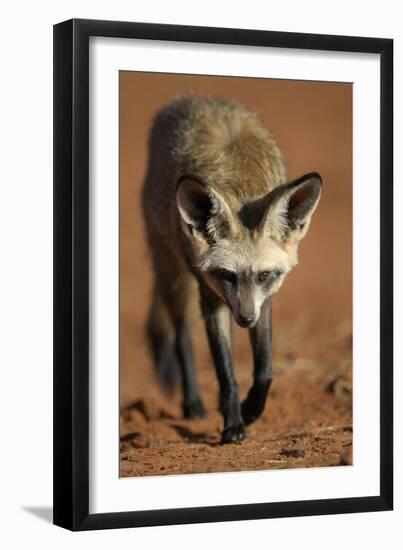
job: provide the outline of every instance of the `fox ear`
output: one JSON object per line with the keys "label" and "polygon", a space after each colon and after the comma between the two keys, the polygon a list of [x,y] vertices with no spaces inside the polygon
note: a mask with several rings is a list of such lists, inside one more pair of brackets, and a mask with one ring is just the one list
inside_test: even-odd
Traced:
{"label": "fox ear", "polygon": [[318,173],[309,173],[294,181],[276,188],[268,195],[266,200],[268,205],[266,218],[266,222],[274,236],[281,239],[292,238],[299,240],[304,237],[308,229],[312,215],[318,204],[321,195],[322,183],[322,179]]}
{"label": "fox ear", "polygon": [[176,195],[176,203],[180,215],[182,227],[186,233],[193,235],[215,238],[224,238],[229,234],[232,219],[232,215],[226,202],[218,193],[206,185],[188,176],[185,176],[178,181]]}

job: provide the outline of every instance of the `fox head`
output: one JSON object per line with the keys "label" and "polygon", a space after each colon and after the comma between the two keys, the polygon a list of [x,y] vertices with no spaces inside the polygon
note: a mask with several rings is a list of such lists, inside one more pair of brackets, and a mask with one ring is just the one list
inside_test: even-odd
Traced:
{"label": "fox head", "polygon": [[277,187],[264,196],[251,202],[242,202],[229,192],[223,195],[212,187],[192,177],[185,176],[178,181],[176,200],[181,227],[190,244],[192,266],[196,273],[216,296],[230,308],[237,323],[243,327],[253,327],[259,319],[261,308],[265,301],[279,289],[288,273],[298,264],[298,243],[307,233],[313,213],[320,199],[322,182],[318,173],[309,173],[294,181]]}

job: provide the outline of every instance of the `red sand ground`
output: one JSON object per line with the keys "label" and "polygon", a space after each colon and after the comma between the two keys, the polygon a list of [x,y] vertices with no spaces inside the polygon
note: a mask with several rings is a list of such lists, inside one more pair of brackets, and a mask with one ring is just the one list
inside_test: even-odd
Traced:
{"label": "red sand ground", "polygon": [[[120,298],[121,476],[134,476],[338,465],[352,463],[352,347],[351,296],[352,128],[351,85],[340,84],[121,73],[120,87],[121,131],[121,248],[120,252],[121,294]],[[219,446],[222,419],[217,410],[218,388],[201,321],[195,327],[196,366],[208,415],[205,419],[185,420],[180,417],[180,394],[169,400],[162,394],[155,381],[144,338],[144,323],[148,307],[151,278],[139,203],[139,192],[146,164],[147,135],[154,112],[173,96],[184,91],[194,91],[234,98],[261,112],[263,119],[272,130],[285,154],[290,178],[315,169],[320,172],[324,181],[323,195],[308,235],[301,246],[300,263],[274,299],[273,326],[274,364],[274,380],[264,416],[247,429],[248,439],[238,444]],[[246,330],[235,330],[236,372],[242,398],[251,384],[252,362]]]}
{"label": "red sand ground", "polygon": [[[162,395],[154,382],[150,369],[140,374],[137,370],[126,374],[121,401],[121,476],[155,475],[172,473],[205,472],[315,466],[329,466],[351,463],[352,429],[351,390],[351,364],[349,359],[351,342],[350,334],[345,334],[341,328],[338,339],[339,353],[337,361],[307,360],[274,356],[274,379],[265,414],[247,429],[248,439],[239,444],[220,446],[219,442],[222,423],[221,415],[216,411],[218,390],[212,365],[206,352],[198,371],[202,394],[209,413],[206,419],[186,420],[180,417],[180,395],[176,396],[173,402]],[[241,395],[245,395],[249,387],[251,375],[251,366],[245,354],[242,364],[238,363],[237,374]]]}

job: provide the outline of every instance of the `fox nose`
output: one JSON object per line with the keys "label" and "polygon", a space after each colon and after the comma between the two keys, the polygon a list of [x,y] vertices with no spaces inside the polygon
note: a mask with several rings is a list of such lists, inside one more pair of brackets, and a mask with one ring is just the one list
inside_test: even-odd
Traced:
{"label": "fox nose", "polygon": [[246,328],[251,326],[255,320],[253,316],[247,315],[240,315],[239,318],[239,323],[242,327]]}

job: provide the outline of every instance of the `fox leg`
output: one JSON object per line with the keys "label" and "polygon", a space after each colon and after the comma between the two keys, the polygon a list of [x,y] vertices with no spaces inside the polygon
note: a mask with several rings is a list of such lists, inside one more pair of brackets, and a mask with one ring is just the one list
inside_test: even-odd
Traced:
{"label": "fox leg", "polygon": [[[189,302],[189,281],[190,275],[179,268],[174,269],[172,261],[169,272],[165,270],[162,261],[155,268],[155,282],[153,300],[147,326],[148,337],[158,379],[165,390],[171,394],[180,375],[183,400],[182,405],[183,413],[186,418],[206,415],[201,399],[198,385],[193,366],[193,358],[191,337],[189,327],[187,306]],[[164,258],[170,258],[167,253]]]}
{"label": "fox leg", "polygon": [[247,425],[256,420],[263,412],[271,384],[272,380],[272,345],[271,322],[271,301],[269,298],[262,308],[259,320],[255,327],[250,330],[250,338],[253,352],[254,370],[254,379],[253,384],[245,400],[243,401],[241,409],[244,422]]}
{"label": "fox leg", "polygon": [[199,387],[197,381],[193,365],[193,352],[190,331],[186,320],[181,320],[176,323],[176,351],[181,371],[182,388],[183,400],[182,405],[183,413],[185,418],[202,417],[206,414],[200,395]]}
{"label": "fox leg", "polygon": [[191,275],[186,271],[178,271],[172,278],[172,272],[170,278],[164,278],[165,283],[163,287],[164,298],[169,312],[174,330],[175,353],[181,376],[182,397],[183,396],[182,406],[184,417],[188,418],[205,416],[205,410],[202,402],[194,368],[192,344],[189,323],[189,316],[188,305],[190,301],[191,281]]}
{"label": "fox leg", "polygon": [[201,299],[202,311],[205,321],[207,334],[211,352],[220,388],[220,409],[224,419],[224,426],[221,439],[221,443],[226,443],[243,440],[245,437],[245,431],[241,415],[238,388],[233,369],[231,342],[232,338],[232,319],[230,311],[228,307],[218,302],[206,288],[201,287]]}
{"label": "fox leg", "polygon": [[168,394],[172,394],[179,377],[179,367],[175,347],[175,331],[170,314],[160,291],[156,284],[153,291],[152,304],[149,313],[147,324],[147,333],[149,346],[152,357],[157,378],[162,387]]}

